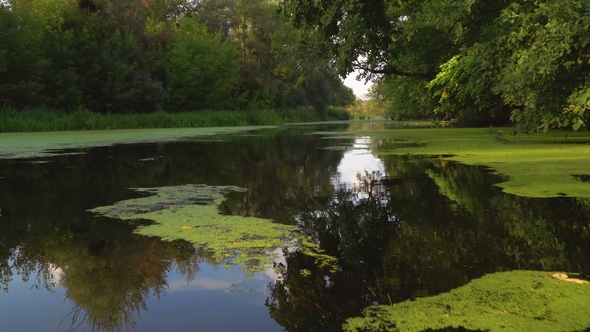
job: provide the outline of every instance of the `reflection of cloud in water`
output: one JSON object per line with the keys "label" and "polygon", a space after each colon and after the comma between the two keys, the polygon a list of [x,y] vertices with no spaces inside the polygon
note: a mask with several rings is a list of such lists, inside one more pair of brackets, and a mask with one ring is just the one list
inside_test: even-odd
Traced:
{"label": "reflection of cloud in water", "polygon": [[55,286],[60,285],[63,275],[63,270],[59,267],[54,266],[56,265],[50,264],[49,265],[49,271],[48,279],[47,281]]}
{"label": "reflection of cloud in water", "polygon": [[367,136],[356,139],[352,149],[344,153],[343,157],[338,166],[336,175],[333,179],[333,185],[337,187],[341,184],[354,187],[359,184],[359,180],[357,176],[359,172],[365,173],[365,171],[372,172],[378,171],[384,176],[386,175],[384,166],[382,161],[371,153],[370,148],[371,139]]}
{"label": "reflection of cloud in water", "polygon": [[[266,279],[265,275],[266,276],[271,279],[271,280],[274,284],[280,277],[280,276],[275,270],[273,266],[271,264],[262,274],[258,273],[254,277],[260,280],[265,279]],[[286,263],[282,250],[282,248],[277,248],[271,253],[277,257],[273,261],[278,264],[281,263],[286,264]]]}
{"label": "reflection of cloud in water", "polygon": [[197,278],[188,284],[187,285],[186,281],[180,280],[169,283],[169,291],[173,292],[176,291],[187,291],[192,290],[196,291],[203,290],[224,290],[230,288],[234,282],[227,280],[222,280],[214,278]]}
{"label": "reflection of cloud in water", "polygon": [[[196,278],[188,283],[184,276],[174,273],[170,275],[168,292],[207,291],[222,291],[231,294],[235,291],[244,291],[248,289],[254,293],[261,294],[266,298],[271,295],[268,287],[269,282],[274,284],[280,276],[275,270],[272,265],[268,266],[265,271],[255,273],[251,278],[245,277],[246,273],[238,268],[234,268],[222,271],[203,263],[201,271],[197,274]],[[285,259],[281,248],[276,248],[271,254],[276,257],[274,262],[279,263],[285,263]],[[252,299],[252,303],[258,303],[259,298],[255,295]]]}
{"label": "reflection of cloud in water", "polygon": [[[256,273],[252,279],[258,281],[258,287],[254,288],[255,292],[263,294],[266,298],[270,297],[270,290],[268,286],[269,282],[274,285],[281,276],[276,271],[274,267],[271,264],[266,270],[262,272]],[[283,253],[282,248],[276,248],[272,253],[275,257],[274,262],[278,264],[282,263],[286,265],[286,261]]]}

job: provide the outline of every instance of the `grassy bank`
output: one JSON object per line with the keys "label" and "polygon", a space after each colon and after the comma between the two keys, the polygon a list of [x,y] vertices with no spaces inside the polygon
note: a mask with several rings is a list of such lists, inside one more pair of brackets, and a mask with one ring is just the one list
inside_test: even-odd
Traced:
{"label": "grassy bank", "polygon": [[[278,111],[264,110],[236,111],[203,111],[180,113],[157,112],[146,114],[100,114],[81,109],[70,112],[66,112],[49,108],[35,108],[20,110],[4,106],[0,108],[0,132],[29,132],[52,131],[93,130],[120,129],[174,128],[211,127],[244,126],[275,125],[296,122],[311,122],[323,120],[312,108],[301,108]],[[347,113],[337,109],[328,109],[328,118],[347,120]]]}

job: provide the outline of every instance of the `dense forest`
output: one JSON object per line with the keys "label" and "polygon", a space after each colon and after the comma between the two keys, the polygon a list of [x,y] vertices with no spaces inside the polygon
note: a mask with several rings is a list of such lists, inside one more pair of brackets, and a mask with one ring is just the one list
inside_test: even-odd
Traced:
{"label": "dense forest", "polygon": [[553,1],[549,0],[408,0],[394,1],[372,0],[348,0],[330,1],[284,0],[282,7],[298,31],[306,37],[308,47],[317,54],[330,54],[334,60],[334,68],[343,76],[358,69],[361,77],[377,82],[372,91],[372,107],[380,107],[396,118],[428,117],[451,118],[482,124],[516,122],[527,131],[557,127],[584,128],[590,119],[590,2],[586,0]]}
{"label": "dense forest", "polygon": [[316,0],[0,0],[0,105],[21,108],[42,106],[66,110],[82,108],[101,113],[148,113],[160,110],[173,112],[202,110],[287,109],[312,106],[323,117],[328,106],[352,105],[356,98],[342,83],[341,78],[356,72],[359,79],[375,82],[368,101],[359,107],[369,115],[381,114],[394,119],[458,119],[466,123],[482,125],[516,123],[526,132],[555,127],[586,128],[590,117],[590,2],[583,0],[554,1],[440,0],[398,1]]}
{"label": "dense forest", "polygon": [[286,109],[300,107],[312,107],[322,115],[328,106],[345,106],[354,102],[354,93],[345,86],[332,68],[328,57],[309,57],[296,47],[294,28],[280,16],[278,1],[268,0],[32,0],[1,0],[0,5],[0,104],[19,109],[43,106],[67,111],[83,108],[99,113],[148,113],[162,110],[174,112],[205,110]]}

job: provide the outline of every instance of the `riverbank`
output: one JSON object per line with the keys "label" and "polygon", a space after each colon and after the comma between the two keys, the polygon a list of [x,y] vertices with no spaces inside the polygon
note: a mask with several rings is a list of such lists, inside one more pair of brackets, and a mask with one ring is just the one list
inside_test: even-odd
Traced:
{"label": "riverbank", "polygon": [[[304,122],[315,122],[325,120],[312,108],[298,108],[278,111],[270,110],[226,111],[213,111],[207,110],[191,112],[171,113],[162,111],[153,113],[139,114],[115,114],[111,113],[103,114],[95,113],[82,108],[69,112],[47,108],[35,108],[18,110],[3,105],[0,109],[0,132],[30,132],[53,131],[96,130],[121,129],[179,128],[212,127],[280,125],[285,123]],[[328,119],[346,120],[350,117],[344,109],[329,108],[327,112]]]}

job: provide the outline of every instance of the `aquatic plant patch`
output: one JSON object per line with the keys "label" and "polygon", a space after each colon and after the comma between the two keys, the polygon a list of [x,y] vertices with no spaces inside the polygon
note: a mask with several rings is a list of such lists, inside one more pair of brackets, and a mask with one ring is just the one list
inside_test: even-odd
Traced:
{"label": "aquatic plant patch", "polygon": [[232,186],[183,185],[157,188],[134,188],[136,192],[148,194],[151,196],[121,201],[109,206],[97,207],[89,211],[105,216],[125,220],[144,219],[154,221],[151,225],[138,227],[136,233],[147,236],[156,236],[168,241],[181,239],[191,242],[196,246],[213,252],[213,258],[220,264],[230,265],[239,264],[245,269],[252,272],[264,269],[275,258],[269,253],[274,249],[284,245],[294,237],[295,227],[274,223],[270,220],[257,218],[228,215],[221,215],[217,209],[226,194],[233,191],[244,191],[245,189]]}
{"label": "aquatic plant patch", "polygon": [[154,188],[134,188],[134,190],[150,196],[121,201],[109,206],[98,207],[88,211],[109,217],[124,220],[150,220],[152,224],[138,227],[136,233],[147,236],[155,236],[167,241],[185,240],[212,253],[212,257],[217,263],[228,266],[241,265],[243,269],[251,272],[262,271],[272,263],[275,257],[271,252],[278,247],[289,247],[294,250],[299,250],[304,254],[313,257],[318,265],[325,266],[334,272],[337,265],[337,259],[324,253],[316,243],[312,243],[308,238],[299,233],[295,226],[278,224],[266,219],[220,214],[218,208],[225,195],[231,192],[246,191],[241,187],[232,186],[183,185]]}
{"label": "aquatic plant patch", "polygon": [[[497,184],[507,193],[528,197],[555,197],[564,196],[590,198],[590,184],[579,180],[584,176],[590,175],[590,132],[555,131],[519,136],[502,135],[503,140],[499,141],[496,136],[488,134],[489,129],[481,128],[423,128],[415,129],[366,130],[365,131],[338,133],[323,133],[332,137],[353,137],[370,136],[373,143],[372,152],[381,155],[394,154],[427,155],[442,156],[447,159],[470,165],[481,165],[489,167],[496,173],[504,175],[508,180]],[[510,128],[500,128],[494,131],[510,132]],[[415,142],[414,146],[408,145]]]}
{"label": "aquatic plant patch", "polygon": [[390,306],[375,306],[365,309],[363,316],[348,319],[344,327],[345,331],[409,331],[442,330],[446,328],[464,328],[468,330],[489,331],[583,331],[590,327],[590,300],[590,285],[567,282],[551,276],[552,272],[526,271],[512,271],[487,275],[449,292],[435,296],[397,303]]}
{"label": "aquatic plant patch", "polygon": [[184,128],[162,129],[135,129],[52,132],[14,133],[0,133],[0,159],[19,158],[28,158],[45,157],[64,154],[64,150],[72,150],[119,144],[124,144],[158,142],[173,141],[191,138],[250,131],[260,129],[264,127],[218,127],[214,128]]}

